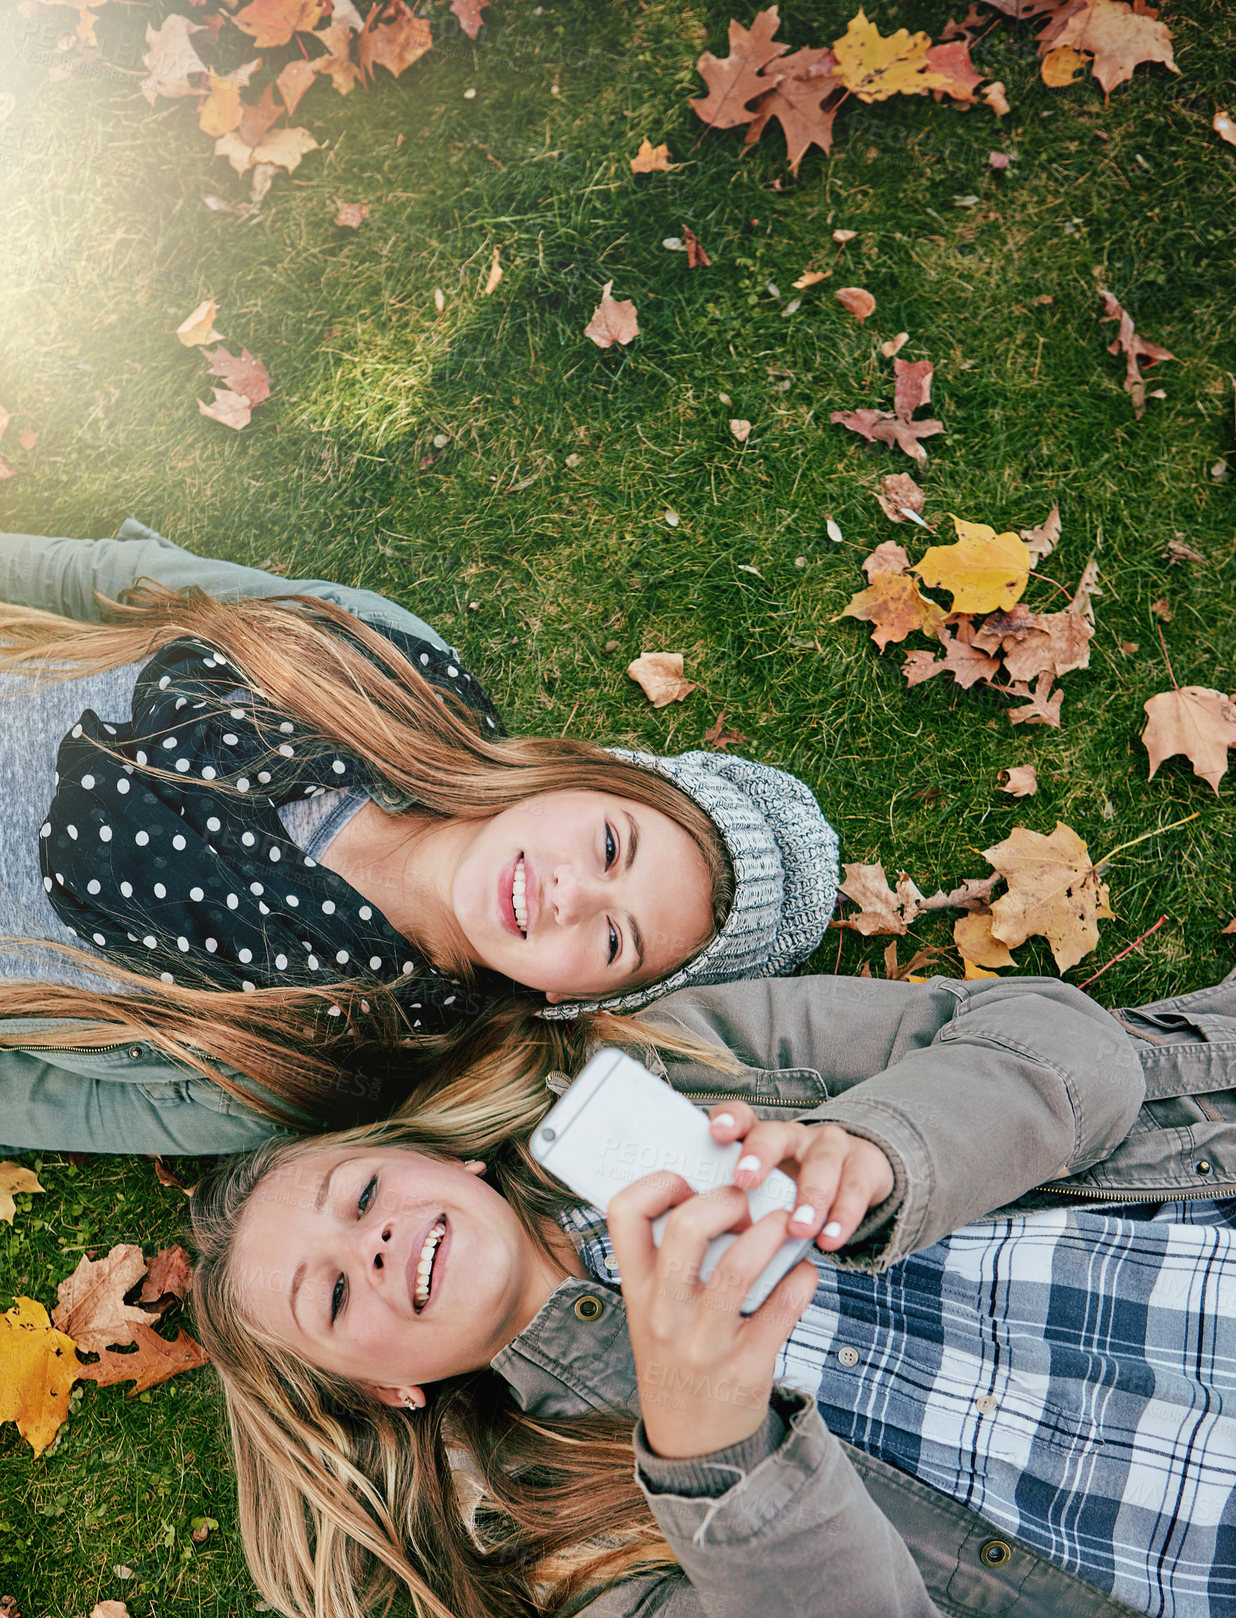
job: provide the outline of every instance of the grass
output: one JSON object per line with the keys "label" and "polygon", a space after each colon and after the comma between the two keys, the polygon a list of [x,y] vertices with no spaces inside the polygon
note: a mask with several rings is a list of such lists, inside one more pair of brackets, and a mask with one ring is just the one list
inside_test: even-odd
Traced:
{"label": "grass", "polygon": [[[131,513],[199,552],[374,588],[409,604],[465,647],[513,726],[673,750],[695,746],[721,710],[757,755],[805,776],[841,834],[844,856],[908,871],[925,891],[987,870],[981,852],[1019,826],[1072,825],[1096,857],[1148,831],[1108,872],[1116,918],[1070,978],[1079,983],[1167,913],[1170,920],[1096,986],[1114,1004],[1208,983],[1232,966],[1232,781],[1215,794],[1178,758],[1148,782],[1141,703],[1171,685],[1152,602],[1170,601],[1162,639],[1180,684],[1236,686],[1231,314],[1236,155],[1208,127],[1226,96],[1223,0],[1180,0],[1168,8],[1181,75],[1143,67],[1105,103],[1091,80],[1054,92],[1038,81],[1031,29],[998,22],[973,52],[979,68],[1007,84],[1011,116],[909,99],[844,111],[832,155],[810,154],[794,184],[775,128],[744,156],[739,133],[705,132],[689,109],[701,49],[723,52],[729,7],[717,1],[531,5],[495,0],[488,36],[473,47],[451,34],[403,76],[343,99],[319,85],[297,115],[323,144],[246,219],[205,208],[202,195],[245,196],[182,101],[147,106],[134,92],[147,8],[102,7],[103,71],[47,83],[66,12],[50,7],[30,19],[0,6],[0,87],[16,104],[0,131],[0,404],[18,413],[3,447],[18,475],[0,484],[6,529],[101,535]],[[120,1389],[85,1389],[55,1452],[34,1463],[11,1426],[0,1430],[0,1586],[29,1614],[82,1615],[102,1596],[162,1618],[251,1613],[257,1601],[236,1548],[227,1461],[208,1377],[197,1375],[129,1401]],[[921,477],[932,522],[951,511],[1002,529],[1036,525],[1059,500],[1064,540],[1031,586],[1032,605],[1056,606],[1094,554],[1103,582],[1091,669],[1066,676],[1063,729],[1012,728],[999,698],[936,681],[907,691],[895,647],[879,655],[862,624],[838,619],[873,545],[894,536],[921,555],[920,532],[892,528],[873,498],[880,476],[911,464],[830,424],[830,411],[890,402],[892,373],[878,342],[906,329],[905,358],[935,361],[933,411],[946,423]],[[86,1248],[174,1239],[182,1201],[140,1161],[46,1157],[45,1186],[0,1233],[0,1306],[24,1290],[46,1302]],[[271,369],[275,391],[239,435],[200,417],[205,367],[171,332],[207,296],[230,349],[248,348]],[[1136,422],[1098,310],[1103,285],[1177,358],[1151,373],[1168,394]],[[682,704],[653,712],[625,673],[627,661],[645,649],[682,649],[697,690]],[[628,350],[597,351],[581,333],[608,279],[637,305],[642,334]],[[795,46],[839,36],[850,6],[818,0],[784,6],[781,36]],[[881,972],[884,941],[831,932],[814,966]],[[941,32],[945,0],[877,1],[875,21]],[[678,169],[636,179],[627,164],[643,135],[669,142]],[[997,791],[998,770],[1023,761],[1037,765],[1039,794],[1017,803]],[[695,272],[661,243],[690,224],[714,262]],[[877,313],[860,326],[830,296],[840,284],[867,286]],[[900,949],[951,943],[946,918],[916,926]],[[372,215],[355,233],[332,224],[339,201],[367,201]],[[809,263],[834,272],[787,311],[792,282]],[[1180,533],[1207,562],[1170,566],[1164,546]],[[481,294],[495,244],[506,274],[492,298]],[[1054,970],[1034,943],[1017,952],[1021,971]],[[189,1530],[202,1514],[222,1525],[199,1547]],[[1018,153],[1003,176],[989,169],[991,149]],[[836,225],[859,233],[840,256],[830,237]],[[745,447],[728,430],[731,416],[753,422]],[[12,441],[29,424],[40,434],[31,453]]]}

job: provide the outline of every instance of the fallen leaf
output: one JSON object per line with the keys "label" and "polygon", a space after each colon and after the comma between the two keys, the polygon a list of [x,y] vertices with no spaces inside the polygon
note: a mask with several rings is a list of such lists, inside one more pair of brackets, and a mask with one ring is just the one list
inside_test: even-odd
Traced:
{"label": "fallen leaf", "polygon": [[233,15],[231,19],[240,30],[252,37],[256,46],[263,48],[282,46],[290,42],[295,31],[311,31],[321,18],[324,9],[321,0],[251,0],[251,2]]}
{"label": "fallen leaf", "polygon": [[711,266],[711,260],[693,231],[687,226],[683,226],[683,237],[687,253],[688,269]]}
{"label": "fallen leaf", "polygon": [[922,595],[912,578],[904,574],[881,572],[874,576],[868,588],[855,594],[839,616],[849,616],[872,623],[872,638],[881,650],[891,641],[900,642],[916,630],[935,635],[943,623],[945,614],[939,604]]}
{"label": "fallen leaf", "polygon": [[684,678],[684,658],[682,653],[651,652],[642,654],[628,665],[627,674],[640,686],[655,708],[662,708],[671,702],[682,701],[697,684]]}
{"label": "fallen leaf", "polygon": [[1098,586],[1098,563],[1092,558],[1085,566],[1076,591],[1069,604],[1068,610],[1075,613],[1080,611],[1091,625],[1094,621],[1092,597],[1100,596],[1104,593]]}
{"label": "fallen leaf", "polygon": [[863,561],[861,565],[869,580],[881,573],[907,573],[909,569],[909,560],[907,552],[899,543],[889,540],[883,542]]}
{"label": "fallen leaf", "polygon": [[198,123],[203,132],[212,137],[218,137],[239,126],[245,112],[240,92],[247,85],[252,74],[261,64],[259,59],[255,59],[226,75],[218,75],[211,71],[208,78],[209,93],[203,100],[199,108]]}
{"label": "fallen leaf", "polygon": [[786,52],[788,44],[774,44],[772,38],[779,25],[778,7],[774,5],[756,14],[750,31],[731,19],[728,35],[731,54],[722,60],[707,51],[698,58],[697,68],[708,87],[709,95],[690,102],[693,111],[710,127],[724,129],[750,122],[755,115],[747,104],[770,89],[770,80],[761,76],[761,70],[769,63]]}
{"label": "fallen leaf", "polygon": [[946,589],[952,596],[952,612],[987,612],[1000,607],[1010,607],[1018,601],[1028,582],[1030,562],[1028,548],[1016,534],[1009,532],[997,535],[993,529],[981,523],[970,523],[952,515],[959,540],[951,546],[932,546],[914,569],[925,584]]}
{"label": "fallen leaf", "polygon": [[1164,554],[1171,563],[1194,562],[1205,564],[1208,560],[1204,555],[1181,539],[1175,538],[1169,540]]}
{"label": "fallen leaf", "polygon": [[429,20],[415,15],[405,0],[379,0],[370,11],[358,40],[357,55],[362,73],[372,81],[375,66],[382,66],[397,77],[432,47],[432,34]]}
{"label": "fallen leaf", "polygon": [[653,147],[649,139],[644,136],[636,156],[630,160],[630,171],[636,174],[669,171],[679,166],[669,161],[669,149],[667,143]]}
{"label": "fallen leaf", "polygon": [[1219,134],[1222,139],[1230,144],[1236,145],[1236,125],[1226,110],[1216,110],[1212,123],[1213,130]]}
{"label": "fallen leaf", "polygon": [[249,405],[255,406],[268,398],[270,393],[270,377],[267,369],[244,348],[239,358],[230,354],[224,346],[216,349],[205,351],[203,357],[207,360],[209,372],[224,379],[228,388],[244,398]]}
{"label": "fallen leaf", "polygon": [[881,353],[886,358],[894,358],[909,339],[909,334],[903,331],[881,344]]}
{"label": "fallen leaf", "polygon": [[338,226],[357,228],[369,217],[370,211],[369,205],[365,203],[340,203],[334,222]]}
{"label": "fallen leaf", "polygon": [[1041,526],[1027,530],[1020,530],[1021,536],[1028,546],[1030,555],[1030,563],[1032,567],[1051,553],[1059,539],[1061,531],[1061,525],[1058,503],[1055,503]]}
{"label": "fallen leaf", "polygon": [[961,916],[953,925],[953,939],[964,961],[986,968],[1015,967],[1017,963],[1009,951],[1007,944],[996,938],[991,932],[992,914],[991,910],[981,909]]}
{"label": "fallen leaf", "polygon": [[1063,692],[1057,691],[1051,696],[1052,676],[1048,673],[1043,673],[1038,678],[1032,691],[1027,684],[1015,683],[1009,687],[1009,694],[1027,703],[1025,707],[1008,710],[1011,723],[1041,723],[1053,728],[1061,728],[1060,712],[1063,700]]}
{"label": "fallen leaf", "polygon": [[163,1338],[148,1325],[134,1325],[134,1336],[138,1351],[128,1352],[107,1349],[96,1362],[76,1366],[76,1374],[79,1379],[93,1381],[104,1387],[132,1379],[136,1385],[130,1390],[130,1398],[173,1376],[208,1363],[208,1357],[200,1345],[181,1329],[174,1341]]}
{"label": "fallen leaf", "polygon": [[1089,56],[1066,45],[1048,51],[1041,61],[1041,79],[1048,87],[1059,88],[1069,85],[1084,73],[1090,61]]}
{"label": "fallen leaf", "polygon": [[1140,648],[1138,643],[1123,640],[1118,643],[1118,648],[1123,656],[1130,656],[1136,653]]}
{"label": "fallen leaf", "polygon": [[839,891],[861,907],[859,914],[852,918],[843,918],[836,922],[838,926],[854,930],[865,936],[884,934],[904,935],[909,921],[917,911],[922,896],[912,882],[903,877],[896,892],[888,884],[882,864],[878,862],[874,864],[848,863],[843,866],[844,878],[839,885]]}
{"label": "fallen leaf", "polygon": [[904,966],[899,967],[897,959],[898,947],[896,937],[886,946],[884,953],[885,976],[890,981],[923,982],[927,980],[918,974],[921,968],[932,966],[941,956],[943,952],[936,948],[919,948]]}
{"label": "fallen leaf", "polygon": [[1221,929],[1221,934],[1231,934],[1236,933],[1236,916],[1225,927]]}
{"label": "fallen leaf", "polygon": [[964,879],[958,886],[947,893],[942,889],[922,901],[920,909],[924,911],[933,911],[945,908],[960,908],[972,911],[986,907],[992,890],[999,878],[995,873],[984,878]]}
{"label": "fallen leaf", "polygon": [[876,306],[874,297],[864,289],[856,287],[845,287],[835,291],[834,296],[846,309],[860,321],[865,321],[873,312]]}
{"label": "fallen leaf", "polygon": [[1007,169],[1011,161],[1010,155],[1008,154],[991,151],[988,158],[989,164],[993,170],[1000,171]]}
{"label": "fallen leaf", "polygon": [[452,0],[449,10],[458,19],[462,31],[471,40],[476,40],[483,20],[481,14],[483,9],[489,5],[490,0]]}
{"label": "fallen leaf", "polygon": [[841,543],[843,539],[843,534],[840,527],[830,514],[825,516],[825,526],[826,532],[831,542],[837,543]]}
{"label": "fallen leaf", "polygon": [[833,230],[832,237],[833,241],[841,245],[856,238],[857,232],[851,229],[838,228]]}
{"label": "fallen leaf", "polygon": [[12,1224],[16,1208],[14,1195],[39,1193],[44,1191],[34,1171],[13,1161],[2,1161],[0,1165],[0,1221]]}
{"label": "fallen leaf", "polygon": [[1151,605],[1151,610],[1157,618],[1164,622],[1172,622],[1173,612],[1167,597],[1162,597],[1155,600]]}
{"label": "fallen leaf", "polygon": [[[281,129],[264,137],[257,145],[249,145],[241,137],[239,131],[232,131],[216,140],[215,155],[227,157],[236,173],[241,176],[250,169],[282,167],[289,173],[295,170],[304,156],[319,145],[303,127]],[[259,201],[269,187],[269,179],[258,194],[257,176],[255,171],[254,201]]]}
{"label": "fallen leaf", "polygon": [[600,302],[585,329],[585,333],[598,347],[607,348],[616,343],[624,345],[629,344],[639,332],[635,306],[632,300],[614,300],[611,296],[613,281],[608,281],[604,286]]}
{"label": "fallen leaf", "polygon": [[1186,685],[1180,689],[1156,694],[1143,703],[1148,720],[1141,738],[1149,754],[1151,779],[1165,759],[1178,754],[1188,757],[1196,773],[1218,793],[1220,780],[1226,772],[1228,748],[1236,745],[1236,705],[1221,691]]}
{"label": "fallen leaf", "polygon": [[748,742],[750,738],[746,735],[737,731],[724,728],[725,713],[722,709],[712,727],[706,728],[702,741],[725,751],[729,746]]}
{"label": "fallen leaf", "polygon": [[795,290],[803,290],[827,278],[829,273],[807,269],[792,284]]}
{"label": "fallen leaf", "polygon": [[737,418],[732,418],[729,423],[730,429],[733,435],[739,442],[745,444],[750,434],[752,426],[751,422],[745,419]]}
{"label": "fallen leaf", "polygon": [[1018,826],[1006,840],[983,853],[1008,885],[1008,892],[993,903],[991,931],[994,938],[1014,948],[1032,936],[1046,936],[1058,969],[1062,972],[1075,965],[1098,944],[1098,919],[1112,917],[1107,886],[1100,880],[1084,842],[1065,824],[1059,821],[1050,837]]}
{"label": "fallen leaf", "polygon": [[213,300],[208,299],[203,301],[180,325],[176,330],[176,335],[184,346],[199,346],[208,342],[220,340],[221,335],[214,327],[214,320],[218,310],[218,304]]}
{"label": "fallen leaf", "polygon": [[58,1303],[52,1315],[53,1324],[71,1338],[83,1352],[98,1352],[110,1345],[127,1345],[133,1341],[133,1327],[147,1318],[142,1310],[124,1303],[124,1297],[146,1273],[146,1262],[140,1247],[132,1244],[116,1244],[103,1259],[95,1260],[83,1256],[73,1274],[58,1284]]}
{"label": "fallen leaf", "polygon": [[12,1420],[37,1457],[48,1447],[68,1414],[70,1394],[79,1369],[72,1339],[52,1327],[44,1306],[30,1298],[18,1296],[12,1308],[0,1316],[0,1423]]}
{"label": "fallen leaf", "polygon": [[998,774],[1004,778],[1001,790],[1017,798],[1027,797],[1035,794],[1037,790],[1037,772],[1033,765],[1003,767]]}
{"label": "fallen leaf", "polygon": [[192,1268],[189,1256],[183,1247],[177,1244],[158,1251],[151,1261],[138,1300],[145,1305],[157,1304],[163,1297],[170,1295],[183,1301],[192,1288]]}
{"label": "fallen leaf", "polygon": [[[330,26],[315,32],[313,37],[321,43],[327,52],[326,56],[313,64],[319,73],[328,74],[338,94],[347,95],[362,79],[361,69],[351,58],[352,27],[346,25],[340,20],[341,8],[336,0]],[[363,26],[358,20],[356,28]]]}
{"label": "fallen leaf", "polygon": [[1084,0],[1080,7],[1066,6],[1060,27],[1053,18],[1040,36],[1040,50],[1050,45],[1050,55],[1066,47],[1091,54],[1093,75],[1107,96],[1116,85],[1132,77],[1135,66],[1144,62],[1158,62],[1177,74],[1171,44],[1171,33],[1164,23],[1156,20],[1157,12],[1140,0],[1131,5],[1122,0]]}
{"label": "fallen leaf", "polygon": [[96,1603],[91,1612],[90,1618],[130,1618],[127,1606],[123,1601],[108,1599]]}
{"label": "fallen leaf", "polygon": [[150,72],[141,82],[139,89],[152,107],[159,96],[175,98],[197,95],[200,85],[188,81],[205,79],[210,71],[198,55],[189,38],[190,33],[203,31],[201,26],[174,12],[165,18],[157,31],[148,23],[146,27],[146,40],[149,48],[142,60]]}
{"label": "fallen leaf", "polygon": [[[324,64],[323,59],[308,60],[296,58],[285,64],[276,77],[275,84],[289,116],[293,114],[301,99],[316,80]],[[212,130],[208,133],[224,133],[224,130]]]}
{"label": "fallen leaf", "polygon": [[847,92],[834,73],[835,58],[831,50],[804,48],[778,62],[774,76],[764,78],[769,89],[754,104],[753,115],[743,140],[748,147],[757,140],[771,119],[778,119],[786,140],[787,159],[791,175],[797,176],[802,158],[813,144],[827,153],[831,150],[833,123]]}
{"label": "fallen leaf", "polygon": [[1094,629],[1082,613],[1072,611],[1050,614],[1035,614],[1018,605],[1006,612],[997,612],[986,619],[975,635],[975,644],[992,653],[1002,650],[1007,674],[1014,681],[1029,682],[1045,672],[1056,678],[1070,671],[1087,668]]}
{"label": "fallen leaf", "polygon": [[908,685],[912,687],[945,671],[950,672],[959,686],[966,690],[981,681],[990,683],[1000,670],[998,660],[972,644],[973,623],[963,617],[957,622],[955,634],[950,636],[946,627],[939,628],[938,635],[945,648],[945,656],[933,659],[930,653],[918,652],[909,655],[903,668]]}
{"label": "fallen leaf", "polygon": [[947,90],[949,82],[944,75],[930,70],[928,60],[931,39],[924,31],[911,35],[903,27],[885,39],[861,10],[848,22],[846,34],[835,42],[836,74],[843,84],[861,100],[868,103],[885,100],[895,94],[924,94],[933,89]]}
{"label": "fallen leaf", "polygon": [[895,384],[894,413],[863,408],[852,412],[831,412],[830,420],[861,434],[870,441],[880,441],[897,445],[921,464],[928,459],[919,439],[944,431],[943,424],[934,419],[911,422],[910,417],[917,404],[929,401],[933,367],[930,361],[907,362],[895,357],[894,362]]}
{"label": "fallen leaf", "polygon": [[926,53],[927,68],[932,77],[942,82],[932,85],[933,95],[937,101],[945,95],[960,103],[973,104],[976,98],[974,92],[987,75],[977,71],[970,58],[970,48],[968,40],[932,45]]}
{"label": "fallen leaf", "polygon": [[1006,94],[1005,87],[1002,81],[992,81],[981,91],[981,98],[997,117],[1008,115],[1011,109]]}
{"label": "fallen leaf", "polygon": [[923,491],[914,481],[911,475],[905,472],[883,476],[877,496],[880,506],[888,517],[895,522],[900,523],[910,519],[906,512],[916,515],[922,512],[924,501]]}
{"label": "fallen leaf", "polygon": [[1118,334],[1108,346],[1108,352],[1114,354],[1122,350],[1126,355],[1126,374],[1124,389],[1132,396],[1135,419],[1141,419],[1145,410],[1145,388],[1140,366],[1144,364],[1147,368],[1161,361],[1174,359],[1174,355],[1164,348],[1143,339],[1136,334],[1132,319],[1110,292],[1104,289],[1099,289],[1104,302],[1104,313],[1100,318],[1100,324],[1112,320],[1119,320]]}
{"label": "fallen leaf", "polygon": [[199,399],[199,409],[202,414],[227,426],[240,430],[249,424],[251,417],[251,402],[243,395],[225,389],[213,388],[214,400],[210,405]]}
{"label": "fallen leaf", "polygon": [[491,262],[486,282],[483,291],[483,295],[488,296],[492,294],[500,282],[504,273],[499,260],[499,249],[496,245],[493,249]]}
{"label": "fallen leaf", "polygon": [[[155,1155],[153,1161],[154,1172],[158,1183],[166,1187],[180,1190],[184,1195],[191,1195],[196,1186],[187,1184],[173,1168],[162,1157]],[[282,571],[282,568],[274,568],[273,571]]]}

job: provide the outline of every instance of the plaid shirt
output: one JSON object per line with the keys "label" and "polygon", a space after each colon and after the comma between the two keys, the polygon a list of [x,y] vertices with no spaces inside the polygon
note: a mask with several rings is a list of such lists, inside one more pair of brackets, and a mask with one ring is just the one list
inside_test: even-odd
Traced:
{"label": "plaid shirt", "polygon": [[[812,1394],[833,1433],[935,1487],[1085,1580],[1156,1618],[1236,1618],[1236,1202],[1174,1202],[1149,1219],[1072,1208],[975,1224],[875,1276],[837,1269],[817,1253],[817,1294],[779,1356],[778,1380]],[[614,1285],[619,1279],[603,1221],[593,1208],[563,1219],[594,1278]]]}

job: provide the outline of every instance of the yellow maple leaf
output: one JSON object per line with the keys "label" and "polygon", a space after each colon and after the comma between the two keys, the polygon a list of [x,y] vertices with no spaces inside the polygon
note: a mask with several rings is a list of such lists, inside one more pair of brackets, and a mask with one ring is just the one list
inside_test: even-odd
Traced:
{"label": "yellow maple leaf", "polygon": [[1046,85],[1055,88],[1069,85],[1085,71],[1091,58],[1069,46],[1062,46],[1046,53],[1041,65],[1041,78]]}
{"label": "yellow maple leaf", "polygon": [[30,1443],[37,1457],[49,1446],[68,1414],[70,1392],[79,1370],[73,1339],[52,1327],[46,1309],[36,1301],[19,1295],[12,1309],[0,1316],[0,1422],[15,1421],[20,1434]]}
{"label": "yellow maple leaf", "polygon": [[895,94],[924,94],[932,90],[947,91],[953,81],[929,68],[927,56],[932,41],[926,32],[910,34],[903,27],[885,39],[861,9],[849,22],[846,33],[833,46],[836,62],[833,75],[861,100],[868,103],[885,100]]}
{"label": "yellow maple leaf", "polygon": [[983,852],[985,857],[1008,882],[1008,891],[991,906],[990,931],[993,939],[1015,948],[1033,935],[1046,936],[1060,972],[1069,969],[1098,945],[1098,918],[1112,918],[1107,885],[1100,880],[1084,842],[1066,825],[1058,821],[1050,837],[1018,826],[1007,840]]}
{"label": "yellow maple leaf", "polygon": [[199,126],[205,134],[215,137],[222,136],[239,125],[244,114],[239,85],[211,71],[209,75],[209,93],[199,108]]}
{"label": "yellow maple leaf", "polygon": [[998,534],[985,524],[966,522],[953,515],[958,540],[954,545],[930,547],[914,570],[926,585],[943,587],[953,595],[953,612],[986,612],[1014,606],[1027,586],[1030,568],[1030,548],[1013,532]]}
{"label": "yellow maple leaf", "polygon": [[855,594],[839,616],[852,616],[873,623],[872,637],[881,649],[890,641],[900,642],[917,629],[931,636],[936,634],[946,615],[938,604],[923,596],[911,578],[906,574],[880,573],[873,576],[870,587]]}
{"label": "yellow maple leaf", "polygon": [[637,155],[630,160],[631,173],[650,173],[656,171],[669,171],[680,166],[669,161],[669,149],[667,144],[661,144],[654,147],[646,136],[642,140]]}
{"label": "yellow maple leaf", "polygon": [[13,1193],[32,1193],[44,1191],[34,1171],[12,1161],[0,1162],[0,1221],[12,1224],[16,1207]]}

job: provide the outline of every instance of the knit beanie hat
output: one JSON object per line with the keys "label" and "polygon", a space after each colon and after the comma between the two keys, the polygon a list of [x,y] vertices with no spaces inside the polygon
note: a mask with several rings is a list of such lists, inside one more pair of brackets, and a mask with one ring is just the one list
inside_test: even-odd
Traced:
{"label": "knit beanie hat", "polygon": [[606,1000],[565,1002],[542,1009],[541,1016],[554,1020],[570,1019],[585,1011],[628,1012],[679,989],[738,979],[785,975],[820,944],[835,906],[838,877],[838,839],[806,784],[784,771],[740,757],[695,751],[671,757],[612,748],[614,756],[666,776],[705,810],[720,832],[734,872],[735,894],[728,918],[716,936],[696,957],[664,979]]}

